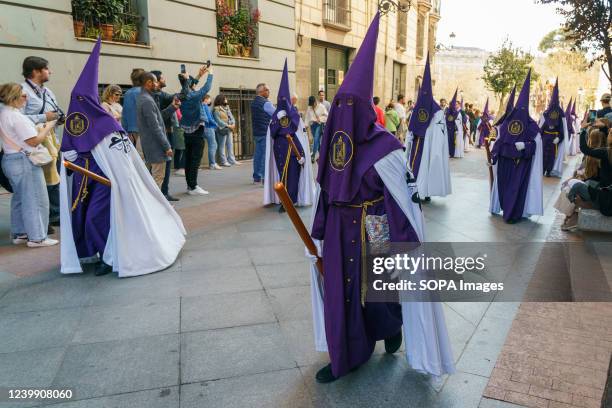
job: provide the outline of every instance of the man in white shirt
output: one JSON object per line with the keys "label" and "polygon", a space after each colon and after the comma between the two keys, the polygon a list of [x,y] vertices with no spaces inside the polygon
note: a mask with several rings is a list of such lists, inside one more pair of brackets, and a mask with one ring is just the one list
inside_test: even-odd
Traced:
{"label": "man in white shirt", "polygon": [[403,94],[399,94],[397,98],[397,103],[395,103],[394,108],[397,113],[400,120],[400,125],[399,125],[396,133],[399,140],[403,141],[405,138],[405,134],[407,129],[406,122],[407,117],[406,115],[405,102],[405,98]]}
{"label": "man in white shirt", "polygon": [[328,112],[331,110],[331,106],[330,102],[326,100],[326,95],[324,90],[320,90],[318,93],[319,99],[319,103],[324,105]]}

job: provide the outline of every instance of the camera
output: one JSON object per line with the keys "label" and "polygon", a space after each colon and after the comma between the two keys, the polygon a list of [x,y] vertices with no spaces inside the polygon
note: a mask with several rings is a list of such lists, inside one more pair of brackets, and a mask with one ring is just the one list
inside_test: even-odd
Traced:
{"label": "camera", "polygon": [[64,124],[66,120],[66,116],[64,112],[60,110],[55,112],[58,114],[57,125],[62,125]]}

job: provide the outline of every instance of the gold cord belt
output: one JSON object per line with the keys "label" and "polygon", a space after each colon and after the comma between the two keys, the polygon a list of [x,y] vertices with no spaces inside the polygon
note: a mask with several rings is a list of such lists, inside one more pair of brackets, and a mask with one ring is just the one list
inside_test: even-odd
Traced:
{"label": "gold cord belt", "polygon": [[367,260],[366,256],[367,234],[365,225],[368,208],[384,200],[384,195],[373,200],[365,201],[360,204],[345,205],[348,207],[355,208],[362,208],[361,215],[361,282],[360,295],[361,305],[365,307],[365,300],[367,289],[367,281],[366,264]]}
{"label": "gold cord belt", "polygon": [[[88,194],[87,186],[88,178],[86,175],[83,175],[80,188],[79,187],[79,192],[73,203],[71,210],[71,212],[75,210],[80,200],[81,204],[85,199]],[[89,170],[89,160],[87,157],[85,160],[85,169]]]}
{"label": "gold cord belt", "polygon": [[[545,134],[554,135],[559,135],[559,132],[556,132],[544,131]],[[555,144],[555,157],[557,157],[558,151],[558,144]]]}
{"label": "gold cord belt", "polygon": [[419,149],[420,144],[420,140],[421,138],[417,136],[415,134],[415,137],[417,137],[417,144],[415,150],[414,156],[411,164],[411,168],[414,172],[414,165]]}

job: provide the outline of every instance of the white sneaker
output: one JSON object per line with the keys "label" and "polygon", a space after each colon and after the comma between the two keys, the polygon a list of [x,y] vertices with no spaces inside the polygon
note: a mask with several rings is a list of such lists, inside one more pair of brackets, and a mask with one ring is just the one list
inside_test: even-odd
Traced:
{"label": "white sneaker", "polygon": [[235,165],[240,166],[242,163],[238,161],[234,161],[236,162],[232,163],[232,165]]}
{"label": "white sneaker", "polygon": [[229,163],[227,162],[225,163],[224,163],[220,166],[225,167],[229,167],[233,166]]}
{"label": "white sneaker", "polygon": [[42,241],[37,242],[35,241],[29,241],[27,242],[27,246],[31,248],[43,247],[47,247],[56,245],[60,242],[59,241],[54,239],[48,238],[47,238]]}
{"label": "white sneaker", "polygon": [[185,176],[185,170],[183,169],[178,169],[173,173],[177,176]]}
{"label": "white sneaker", "polygon": [[207,195],[210,193],[199,186],[196,186],[194,189],[190,190],[188,188],[187,194],[190,195]]}
{"label": "white sneaker", "polygon": [[27,235],[20,235],[18,236],[14,237],[12,241],[14,245],[18,245],[25,244],[28,242]]}
{"label": "white sneaker", "polygon": [[214,163],[216,164],[210,166],[210,169],[213,170],[219,170],[223,168],[218,165],[219,164]]}

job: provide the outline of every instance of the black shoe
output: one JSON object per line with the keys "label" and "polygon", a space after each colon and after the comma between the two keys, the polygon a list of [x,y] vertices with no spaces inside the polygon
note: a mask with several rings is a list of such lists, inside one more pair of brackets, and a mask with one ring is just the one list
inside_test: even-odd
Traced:
{"label": "black shoe", "polygon": [[322,384],[326,383],[330,383],[338,379],[337,377],[336,377],[332,374],[331,363],[322,368],[317,372],[315,377],[317,382]]}
{"label": "black shoe", "polygon": [[285,213],[286,211],[283,205],[281,204],[278,210],[279,213]]}
{"label": "black shoe", "polygon": [[392,337],[389,338],[384,340],[385,346],[385,350],[387,353],[392,354],[396,352],[400,348],[402,341],[402,331],[400,330],[397,334]]}
{"label": "black shoe", "polygon": [[48,230],[47,235],[51,235],[55,233],[55,229],[50,225],[48,225]]}
{"label": "black shoe", "polygon": [[431,197],[425,197],[424,201],[427,202],[431,202]]}
{"label": "black shoe", "polygon": [[165,196],[166,200],[170,202],[174,202],[179,201],[179,199],[175,197],[168,194],[168,195]]}
{"label": "black shoe", "polygon": [[96,266],[94,273],[95,276],[102,276],[108,274],[112,272],[112,266],[109,265],[101,261]]}

